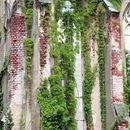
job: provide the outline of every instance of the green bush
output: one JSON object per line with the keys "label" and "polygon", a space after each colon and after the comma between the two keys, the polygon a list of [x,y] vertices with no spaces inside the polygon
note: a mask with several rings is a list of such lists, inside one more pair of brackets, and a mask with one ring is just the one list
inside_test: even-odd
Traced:
{"label": "green bush", "polygon": [[[45,81],[41,83],[41,87],[40,88],[37,96],[38,102],[40,106],[41,110],[41,128],[45,130],[60,130],[65,129],[68,121],[68,117],[67,114],[68,112],[66,106],[64,91],[63,87],[57,84],[57,82],[53,82],[53,85],[50,86],[50,92],[48,89],[48,82],[46,79]],[[51,79],[50,80],[51,82]]]}

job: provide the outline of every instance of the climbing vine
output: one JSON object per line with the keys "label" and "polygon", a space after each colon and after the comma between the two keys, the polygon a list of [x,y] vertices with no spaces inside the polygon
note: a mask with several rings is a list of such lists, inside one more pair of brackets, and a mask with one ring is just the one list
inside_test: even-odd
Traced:
{"label": "climbing vine", "polygon": [[[54,65],[51,70],[52,74],[49,78],[41,82],[41,86],[38,92],[37,99],[40,106],[41,112],[41,128],[46,130],[50,129],[54,130],[58,130],[65,129],[67,126],[68,118],[69,120],[67,113],[68,115],[68,112],[65,99],[65,92],[64,87],[63,87],[61,82],[63,78],[63,73],[61,67],[61,53],[60,51],[61,41],[58,41],[58,36],[59,38],[60,33],[57,29],[58,27],[57,23],[54,21],[49,21],[52,22],[51,26],[51,30],[47,33],[48,37],[50,37],[51,50],[50,54],[52,55],[50,56],[54,58]],[[45,20],[47,19],[43,19],[44,23],[43,21],[42,24],[46,24],[48,21]]]}
{"label": "climbing vine", "polygon": [[[42,85],[41,83],[41,87],[39,90],[38,97],[38,101],[40,105],[41,111],[41,122],[42,128],[47,129],[51,128],[55,130],[56,129],[75,130],[77,127],[75,119],[76,100],[75,96],[74,91],[76,85],[75,82],[74,74],[75,68],[74,70],[75,64],[75,59],[76,49],[73,44],[74,40],[73,35],[74,37],[74,32],[76,32],[79,28],[78,26],[76,31],[73,25],[77,26],[78,25],[78,20],[79,20],[76,13],[76,10],[65,12],[61,9],[65,8],[64,1],[60,0],[57,0],[55,4],[55,11],[54,15],[56,20],[50,21],[50,29],[47,34],[51,48],[51,52],[50,53],[51,57],[53,57],[54,61],[54,65],[52,68],[52,74],[46,82],[46,79]],[[58,23],[60,19],[62,21],[60,29],[64,29],[63,33],[58,29],[59,27]],[[77,4],[75,0],[71,2],[73,10],[74,9],[76,9],[74,3]],[[43,100],[39,100],[44,98],[44,94],[48,93],[48,97]],[[47,101],[47,106],[42,105],[42,104],[46,103]],[[52,109],[55,108],[56,113],[51,113],[55,110]],[[49,114],[48,119],[46,116]],[[58,104],[55,104],[55,102],[58,102]],[[59,101],[59,96],[61,100]],[[63,115],[61,116],[59,118],[59,115]],[[49,87],[48,89],[48,85],[50,85]],[[60,110],[62,107],[62,111]],[[77,37],[75,38],[78,38],[78,34]],[[46,108],[49,107],[50,109]],[[44,123],[47,122],[47,124]],[[40,90],[43,89],[42,91]],[[52,107],[49,106],[54,106]]]}
{"label": "climbing vine", "polygon": [[83,47],[84,65],[84,69],[85,73],[84,78],[84,108],[86,117],[87,125],[87,129],[90,130],[92,129],[93,125],[92,112],[91,103],[91,99],[92,89],[94,85],[95,81],[95,79],[96,69],[92,70],[90,63],[91,59],[90,58],[90,49],[89,47],[90,39],[94,39],[98,41],[98,57],[99,71],[100,89],[100,93],[101,109],[102,125],[102,129],[106,129],[106,106],[105,89],[105,68],[104,64],[105,60],[104,53],[104,47],[105,45],[103,39],[104,39],[103,34],[104,26],[103,28],[104,23],[103,16],[105,9],[104,9],[102,1],[98,0],[97,1],[93,0],[89,0],[87,4],[87,8],[83,10],[85,10],[84,16],[85,20],[84,25],[84,29],[86,26],[86,28],[83,34],[84,41],[82,41]]}
{"label": "climbing vine", "polygon": [[[92,129],[93,125],[92,110],[91,101],[91,97],[92,89],[94,84],[95,78],[95,71],[94,73],[91,67],[90,50],[89,44],[91,35],[90,34],[91,31],[89,29],[92,23],[93,23],[93,19],[95,15],[94,9],[96,12],[96,3],[91,2],[93,1],[88,1],[88,5],[87,8],[83,9],[85,10],[84,18],[88,17],[86,18],[89,20],[84,19],[84,29],[82,35],[83,36],[82,41],[83,48],[82,52],[83,50],[84,64],[84,74],[85,74],[84,76],[83,91],[84,89],[83,94],[84,108],[86,121],[87,123],[87,129],[90,130]],[[89,30],[89,32],[86,31]]]}
{"label": "climbing vine", "polygon": [[22,8],[25,16],[26,24],[28,35],[29,37],[31,33],[31,29],[33,20],[33,0],[25,0],[25,6],[23,7]]}
{"label": "climbing vine", "polygon": [[124,91],[125,93],[124,92],[125,96],[125,101],[129,108],[130,111],[130,86],[129,88],[130,84],[130,57],[129,53],[126,53],[126,82],[124,87]]}
{"label": "climbing vine", "polygon": [[[33,42],[31,38],[26,38],[26,40],[25,38],[23,42],[26,50],[26,57],[25,61],[26,65],[26,76],[25,77],[26,83],[28,87],[28,91],[30,91],[31,91],[32,76],[31,69],[32,71],[32,64],[33,50]],[[31,94],[30,92],[28,93],[29,95],[29,97],[31,97],[30,93]]]}
{"label": "climbing vine", "polygon": [[[51,71],[52,75],[47,79],[41,83],[41,86],[38,92],[38,101],[40,105],[41,111],[41,125],[43,129],[56,129],[74,130],[77,128],[75,118],[76,99],[74,95],[74,90],[76,85],[74,75],[75,59],[76,49],[73,44],[74,40],[73,36],[75,32],[81,32],[82,38],[83,51],[84,61],[84,72],[85,72],[83,85],[84,91],[84,97],[83,95],[85,115],[87,123],[87,130],[91,130],[93,126],[92,112],[91,103],[91,97],[92,89],[94,85],[97,71],[97,65],[92,69],[90,62],[91,61],[90,56],[90,49],[89,44],[91,39],[98,40],[99,56],[99,77],[100,81],[101,101],[102,124],[102,128],[105,129],[106,108],[105,103],[105,92],[104,57],[104,52],[103,29],[103,19],[102,10],[100,13],[99,8],[103,10],[102,5],[102,1],[89,0],[86,9],[86,7],[82,9],[81,1],[72,0],[69,11],[65,11],[66,7],[63,0],[55,0],[55,11],[54,13],[55,19],[49,23],[50,29],[47,34],[51,48],[50,56],[54,58],[54,64]],[[63,28],[65,30],[62,32],[58,30],[59,26],[58,23],[60,19],[62,22],[60,26],[62,31]],[[60,112],[63,118],[59,117],[61,121],[60,124],[57,117]],[[59,100],[58,95],[62,99],[59,104],[54,104]],[[53,117],[52,111],[55,107],[56,113]],[[60,111],[60,109],[63,105],[64,107],[63,111]],[[97,16],[101,17],[98,20]],[[43,23],[46,23],[45,18]],[[55,123],[56,128],[54,126],[54,121]],[[80,37],[77,35],[77,39]],[[65,8],[65,10],[60,10]],[[62,93],[57,93],[60,91]],[[53,90],[57,90],[57,92]]]}
{"label": "climbing vine", "polygon": [[83,11],[84,11],[84,23],[82,37],[83,53],[84,61],[84,74],[83,91],[84,89],[83,94],[84,108],[86,121],[87,123],[87,129],[90,130],[93,128],[93,124],[92,111],[92,107],[91,96],[93,87],[95,82],[96,74],[96,65],[93,69],[91,66],[90,49],[90,40],[93,39],[95,40],[96,39],[97,31],[97,27],[96,25],[97,19],[95,19],[97,11],[97,8],[98,2],[94,0],[89,0],[87,6]]}
{"label": "climbing vine", "polygon": [[103,13],[101,9],[98,16],[99,29],[98,30],[98,54],[99,70],[99,74],[100,92],[101,108],[101,112],[102,128],[105,130],[106,128],[106,96],[105,81],[105,52],[104,48],[105,49],[104,34],[104,11]]}
{"label": "climbing vine", "polygon": [[32,69],[32,63],[33,49],[33,42],[31,38],[28,38],[24,39],[24,45],[26,49],[26,63],[27,77],[26,78],[27,82],[32,80],[30,73],[31,67]]}
{"label": "climbing vine", "polygon": [[82,41],[83,47],[84,64],[84,73],[85,73],[84,77],[84,81],[83,85],[84,93],[83,91],[84,95],[83,98],[84,104],[84,108],[85,114],[87,125],[87,129],[90,130],[92,129],[93,125],[92,113],[91,98],[92,91],[95,81],[96,68],[94,69],[91,68],[91,64],[89,63],[91,63],[90,54],[89,41],[90,43],[87,31],[84,31],[84,40]]}
{"label": "climbing vine", "polygon": [[33,19],[33,0],[25,0],[25,5],[26,6],[22,7],[25,18],[26,25],[27,37],[28,38],[23,39],[23,41],[26,53],[25,51],[25,53],[26,57],[25,55],[26,72],[25,77],[27,87],[28,86],[26,90],[26,92],[29,97],[30,104],[31,102],[31,91],[32,75],[32,66],[33,50],[34,44],[32,39],[31,36],[31,31]]}

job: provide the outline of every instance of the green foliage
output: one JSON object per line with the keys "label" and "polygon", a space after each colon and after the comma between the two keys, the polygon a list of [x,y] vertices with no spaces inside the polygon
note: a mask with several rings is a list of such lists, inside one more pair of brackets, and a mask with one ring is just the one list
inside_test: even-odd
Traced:
{"label": "green foliage", "polygon": [[26,40],[25,38],[23,42],[26,49],[26,66],[27,76],[26,74],[27,78],[26,76],[27,81],[31,81],[31,77],[30,72],[32,67],[32,63],[33,51],[33,42],[31,38],[26,38]]}
{"label": "green foliage", "polygon": [[105,46],[103,39],[103,23],[103,15],[105,11],[104,7],[103,6],[102,0],[97,1],[95,0],[89,0],[87,4],[87,7],[83,10],[84,20],[84,28],[82,36],[83,42],[82,40],[83,47],[84,65],[85,76],[84,79],[84,107],[87,124],[87,129],[90,130],[92,129],[93,125],[92,113],[91,102],[91,95],[93,86],[95,82],[96,67],[92,71],[90,63],[91,62],[90,57],[90,50],[89,45],[90,39],[94,39],[98,41],[98,51],[99,57],[98,61],[99,67],[99,73],[100,87],[101,109],[102,125],[102,129],[106,130],[106,106],[105,87],[105,72],[104,61],[105,63],[104,56],[104,44]]}
{"label": "green foliage", "polygon": [[[63,22],[64,34],[66,39],[64,44],[62,44],[61,49],[61,67],[64,73],[63,74],[64,79],[65,83],[65,92],[67,108],[68,112],[69,120],[67,124],[67,130],[73,130],[77,129],[77,125],[75,120],[76,104],[76,100],[74,91],[76,86],[74,74],[75,70],[75,57],[76,51],[74,46],[73,45],[74,40],[73,37],[74,33],[79,31],[78,30],[80,29],[79,22],[78,16],[79,16],[76,10],[77,5],[76,7],[75,4],[78,2],[74,1],[72,3],[72,7],[73,7],[75,11],[73,12],[64,12],[62,16]],[[77,26],[75,30],[73,25]]]}
{"label": "green foliage", "polygon": [[33,9],[31,8],[26,8],[25,11],[25,18],[28,29],[32,24],[33,20]]}
{"label": "green foliage", "polygon": [[33,8],[33,0],[25,0],[25,4],[27,8]]}
{"label": "green foliage", "polygon": [[[83,55],[84,57],[84,69],[85,73],[84,82],[84,95],[83,99],[84,101],[84,105],[85,115],[87,123],[87,130],[91,130],[93,126],[92,112],[91,105],[91,95],[93,86],[95,82],[97,67],[91,68],[90,61],[90,56],[89,43],[91,38],[98,39],[99,57],[99,67],[101,98],[102,120],[103,125],[103,129],[105,129],[105,117],[106,107],[104,106],[105,102],[105,92],[104,65],[104,53],[103,30],[103,18],[101,22],[102,15],[99,14],[104,12],[104,9],[102,5],[102,1],[94,0],[89,0],[86,9],[86,7],[82,9],[81,1],[71,0],[73,11],[71,12],[66,12],[62,13],[62,9],[64,5],[64,0],[55,0],[55,20],[48,22],[48,18],[43,20],[42,24],[46,24],[50,23],[50,29],[47,35],[49,39],[49,42],[51,46],[51,50],[50,54],[54,59],[54,65],[51,70],[52,74],[49,79],[44,81],[41,85],[41,89],[38,94],[38,101],[40,105],[41,111],[41,125],[43,129],[55,129],[59,130],[62,129],[69,130],[73,130],[77,129],[75,118],[76,99],[75,97],[74,90],[76,85],[74,76],[75,66],[75,55],[77,51],[73,44],[74,40],[73,35],[76,31],[77,35],[76,38],[79,39],[79,32],[82,32]],[[57,23],[60,18],[63,22],[62,27],[60,27],[64,29],[64,35],[57,29],[58,25]],[[57,114],[61,112],[61,115],[65,115],[61,118],[60,116],[61,123],[57,123],[60,121],[57,118]],[[61,106],[64,106],[64,111],[60,111]],[[59,107],[54,103],[59,101]],[[61,40],[65,37],[65,41]],[[60,95],[62,100],[59,100]],[[48,81],[50,86],[48,88]],[[100,19],[97,18],[98,14]],[[52,106],[57,110],[55,111]],[[63,82],[65,84],[62,84],[62,80]],[[67,113],[67,118],[65,117]],[[99,13],[99,9],[101,10]],[[53,111],[55,112],[53,115]],[[55,97],[57,98],[52,98]]]}
{"label": "green foliage", "polygon": [[109,0],[114,6],[119,12],[120,10],[122,1],[120,0]]}
{"label": "green foliage", "polygon": [[90,51],[89,44],[90,40],[90,36],[88,32],[87,33],[85,29],[83,34],[82,41],[83,49],[84,65],[84,72],[85,76],[84,74],[83,91],[84,89],[83,94],[84,108],[85,114],[87,125],[87,129],[90,130],[92,129],[93,125],[92,113],[91,102],[91,98],[92,90],[95,82],[96,66],[93,70],[91,67]]}
{"label": "green foliage", "polygon": [[95,82],[97,69],[96,65],[93,69],[91,66],[90,52],[90,48],[89,45],[91,38],[96,39],[97,32],[97,28],[96,23],[97,22],[96,15],[98,2],[94,0],[89,0],[87,4],[87,8],[86,6],[83,10],[84,21],[83,19],[84,26],[83,24],[82,39],[82,40],[84,63],[84,74],[83,91],[84,89],[83,94],[84,108],[85,116],[87,124],[87,130],[91,130],[93,127],[92,109],[91,100],[91,96],[93,87]]}
{"label": "green foliage", "polygon": [[30,32],[33,20],[33,0],[25,0],[25,6],[21,8],[23,8],[23,10],[25,17],[26,23],[28,34],[29,37],[30,33]]}
{"label": "green foliage", "polygon": [[[40,88],[37,96],[38,102],[40,106],[41,110],[41,128],[45,130],[60,130],[65,129],[68,121],[67,110],[66,105],[64,92],[64,88],[57,82],[57,79],[50,77],[50,91],[48,89],[48,82],[46,79],[45,81],[41,83],[41,87]],[[51,82],[51,81],[53,78],[53,82]],[[54,74],[53,77],[55,77]],[[56,80],[55,83],[54,80],[55,80]]]}
{"label": "green foliage", "polygon": [[[26,67],[26,72],[25,79],[28,86],[28,88],[31,92],[32,75],[31,71],[32,69],[32,62],[33,52],[33,48],[34,44],[31,38],[27,38],[23,40],[24,45],[26,50],[26,61],[25,59]],[[31,99],[30,94],[32,93],[28,93],[28,94],[30,98],[30,102],[31,104]]]}
{"label": "green foliage", "polygon": [[[74,39],[73,38],[74,32],[78,32],[76,38],[78,39],[79,38],[78,33],[79,35],[80,24],[80,16],[78,12],[77,11],[78,8],[76,8],[77,2],[74,0],[72,1],[72,5],[75,10],[74,12],[68,12],[62,13],[63,1],[61,0],[56,0],[55,3],[55,19],[54,21],[50,21],[50,29],[48,33],[47,34],[51,48],[51,53],[50,51],[51,57],[55,58],[54,59],[54,65],[51,70],[52,74],[47,81],[47,83],[48,81],[50,86],[49,89],[45,80],[46,85],[44,87],[44,91],[39,91],[38,98],[39,105],[40,104],[46,104],[46,102],[51,102],[47,104],[49,105],[48,106],[44,106],[40,105],[42,118],[41,119],[42,124],[41,125],[43,129],[60,130],[64,129],[67,130],[76,130],[77,128],[75,118],[76,104],[76,100],[74,92],[76,84],[75,83],[74,73],[75,69],[75,55],[77,51],[77,48],[73,46]],[[62,28],[64,28],[64,35],[58,30],[58,26],[57,21],[60,19],[63,21]],[[49,118],[44,118],[46,117],[45,113],[50,115]],[[44,101],[43,99],[39,100],[40,97],[44,97]],[[46,24],[46,18],[45,21],[43,19],[43,23]],[[61,116],[57,118],[58,114],[59,112]],[[52,107],[50,106],[54,106],[55,110],[54,111]],[[65,41],[61,40],[65,37]],[[57,105],[54,103],[58,101]],[[76,28],[73,28],[75,24]],[[45,95],[49,97],[45,98]],[[61,109],[61,107],[63,111],[59,110]],[[39,95],[39,94],[43,94],[44,95]],[[62,107],[64,106],[64,110]],[[43,108],[43,113],[42,111]]]}
{"label": "green foliage", "polygon": [[98,54],[99,58],[98,56],[99,68],[99,72],[100,88],[100,92],[101,108],[101,112],[102,128],[105,130],[106,128],[106,96],[105,81],[105,52],[104,47],[105,49],[104,35],[103,37],[104,33],[104,29],[103,25],[104,23],[103,18],[104,20],[104,14],[100,12],[99,11],[98,20],[99,25],[98,36]]}
{"label": "green foliage", "polygon": [[[26,57],[25,61],[26,65],[26,73],[25,77],[26,83],[28,87],[28,90],[25,92],[29,92],[26,94],[28,94],[30,103],[31,103],[31,90],[32,74],[31,72],[32,68],[32,64],[33,50],[34,44],[31,38],[30,39],[31,35],[31,29],[33,21],[33,2],[35,1],[31,0],[25,0],[25,6],[23,8],[23,12],[25,16],[27,31],[27,38],[23,40],[24,45],[25,47],[26,53]],[[35,35],[37,34],[32,34]]]}

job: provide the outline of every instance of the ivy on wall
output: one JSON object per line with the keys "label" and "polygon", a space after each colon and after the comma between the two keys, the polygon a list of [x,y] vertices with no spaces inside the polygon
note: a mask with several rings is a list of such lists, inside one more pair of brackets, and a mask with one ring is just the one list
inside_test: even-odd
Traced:
{"label": "ivy on wall", "polygon": [[26,22],[27,32],[27,33],[29,37],[31,33],[31,29],[33,20],[33,0],[25,0],[25,6],[21,8],[23,8],[23,10],[25,17]]}
{"label": "ivy on wall", "polygon": [[90,40],[88,36],[89,36],[87,32],[88,31],[84,31],[84,40],[82,40],[83,49],[84,65],[84,70],[85,76],[84,74],[83,90],[84,90],[83,93],[84,108],[85,114],[87,125],[87,129],[90,130],[92,129],[93,125],[92,113],[91,98],[92,91],[95,81],[96,68],[94,69],[91,68],[91,64],[89,63],[91,63],[90,54],[89,41],[90,43],[89,39]]}
{"label": "ivy on wall", "polygon": [[129,108],[130,111],[130,86],[129,88],[130,84],[130,54],[126,52],[126,82],[124,86],[124,87],[125,101]]}
{"label": "ivy on wall", "polygon": [[25,5],[26,6],[22,7],[24,13],[26,25],[27,37],[28,38],[23,39],[24,46],[26,51],[25,53],[26,57],[25,55],[26,72],[25,77],[26,83],[28,87],[26,91],[29,97],[30,104],[31,102],[31,91],[32,75],[32,61],[33,55],[34,45],[33,41],[31,37],[31,31],[33,19],[33,0],[25,0]]}
{"label": "ivy on wall", "polygon": [[105,49],[104,51],[105,47],[104,34],[104,11],[103,13],[101,9],[98,16],[99,29],[98,32],[98,54],[99,70],[99,79],[100,83],[99,81],[100,87],[100,92],[101,108],[101,114],[102,128],[105,130],[106,128],[106,95],[105,80]]}
{"label": "ivy on wall", "polygon": [[[73,38],[74,32],[76,32],[79,28],[78,26],[76,31],[76,29],[74,29],[74,25],[77,26],[79,22],[77,18],[79,18],[76,13],[75,11],[73,12],[66,12],[62,13],[62,9],[64,6],[64,1],[60,0],[57,0],[55,4],[55,19],[54,21],[50,21],[50,29],[47,35],[49,37],[49,41],[51,48],[50,56],[54,59],[54,65],[51,70],[52,74],[49,78],[43,82],[45,83],[41,83],[41,87],[39,90],[38,97],[38,101],[40,105],[41,111],[41,125],[43,129],[47,129],[47,130],[51,128],[55,130],[59,130],[63,129],[68,130],[76,130],[77,128],[75,117],[76,105],[76,100],[74,92],[75,86],[76,86],[75,81],[74,75],[75,67],[75,59],[76,49],[73,44],[74,40]],[[64,30],[64,34],[63,34],[59,31],[58,30],[58,24],[57,24],[59,20],[62,20],[62,27]],[[75,8],[76,1],[74,1],[76,0],[72,1],[72,8]],[[48,95],[47,98],[44,98],[45,95]],[[47,106],[43,105],[44,103],[45,105],[47,101]],[[65,37],[65,39],[63,42],[63,37]],[[54,103],[58,101],[58,104]],[[45,116],[49,115],[48,118]],[[48,82],[50,86],[48,87]],[[55,110],[52,109],[55,108]],[[52,106],[54,107],[49,107]]]}
{"label": "ivy on wall", "polygon": [[25,38],[23,42],[25,47],[26,53],[26,57],[25,61],[26,67],[26,73],[25,77],[26,83],[28,87],[28,90],[27,93],[28,91],[27,95],[28,93],[30,100],[29,98],[31,104],[31,90],[32,76],[31,69],[32,71],[32,64],[33,50],[33,42],[31,38],[26,38],[26,40]]}
{"label": "ivy on wall", "polygon": [[24,41],[24,45],[26,49],[26,68],[27,72],[25,73],[27,73],[27,77],[26,78],[27,82],[31,81],[32,79],[30,75],[30,71],[32,67],[32,63],[33,49],[33,42],[31,38],[28,38],[24,39],[23,43]]}
{"label": "ivy on wall", "polygon": [[96,39],[97,27],[95,25],[97,24],[95,24],[97,20],[94,18],[96,18],[97,4],[98,4],[97,1],[93,0],[89,0],[91,1],[88,1],[87,5],[88,6],[83,9],[84,15],[84,23],[82,37],[82,43],[83,49],[82,51],[84,59],[84,74],[83,91],[84,89],[83,93],[84,109],[87,126],[87,129],[90,130],[93,128],[93,124],[92,111],[92,107],[91,96],[93,87],[95,82],[96,74],[96,65],[93,69],[91,66],[90,48],[89,44],[91,39]]}
{"label": "ivy on wall", "polygon": [[[97,68],[96,65],[92,70],[90,63],[91,59],[90,58],[90,52],[89,43],[91,38],[98,39],[99,57],[99,74],[100,84],[101,98],[102,126],[105,130],[106,121],[105,112],[106,112],[105,101],[105,91],[104,58],[104,52],[103,29],[103,22],[102,15],[98,15],[103,12],[98,12],[98,9],[105,10],[102,6],[102,1],[89,0],[86,8],[82,9],[81,2],[75,0],[71,1],[72,5],[71,9],[74,9],[74,12],[62,12],[61,10],[64,6],[64,1],[60,0],[56,0],[55,5],[55,14],[54,12],[55,20],[50,22],[50,30],[47,34],[49,38],[49,41],[51,48],[50,56],[54,58],[54,65],[52,68],[52,74],[49,79],[42,82],[38,94],[38,101],[40,105],[41,111],[41,125],[43,129],[50,129],[48,128],[57,129],[74,130],[77,128],[75,119],[75,115],[76,101],[74,94],[74,90],[76,85],[75,82],[74,73],[76,48],[73,45],[74,40],[73,37],[74,32],[82,32],[83,57],[84,55],[84,69],[85,73],[84,82],[84,98],[83,96],[84,103],[84,107],[85,115],[87,123],[87,130],[91,130],[93,126],[92,112],[91,105],[91,95],[93,86],[94,86]],[[63,22],[62,27],[65,30],[63,35],[58,29],[58,24],[57,24],[60,18]],[[62,101],[58,105],[53,102],[58,102],[59,98],[57,97],[61,97]],[[56,113],[55,118],[53,115],[52,110],[54,106]],[[58,112],[64,117],[58,117]],[[60,108],[64,106],[63,111],[60,111]],[[74,30],[74,24],[77,27]],[[60,118],[61,124],[57,118]],[[54,121],[55,123],[56,128],[54,128]],[[77,34],[77,40],[79,37]],[[63,37],[66,39],[63,41]],[[58,95],[54,99],[55,95]],[[49,104],[46,107],[45,104]],[[97,17],[101,17],[98,19]],[[58,90],[56,91],[53,90]]]}
{"label": "ivy on wall", "polygon": [[84,24],[86,28],[83,34],[84,41],[82,41],[83,47],[84,65],[85,76],[84,79],[84,108],[87,124],[87,129],[90,130],[92,129],[93,125],[92,113],[91,102],[91,97],[92,89],[94,85],[95,81],[96,67],[93,71],[91,68],[90,61],[91,61],[90,56],[90,52],[89,43],[91,38],[97,40],[98,42],[98,59],[99,69],[100,95],[101,109],[101,113],[102,129],[106,130],[106,107],[105,82],[105,68],[104,63],[105,65],[104,45],[105,47],[103,34],[104,32],[104,26],[103,28],[104,23],[103,16],[104,18],[104,13],[105,9],[104,9],[102,1],[89,0],[86,9],[84,9],[85,11],[84,15],[85,19]]}

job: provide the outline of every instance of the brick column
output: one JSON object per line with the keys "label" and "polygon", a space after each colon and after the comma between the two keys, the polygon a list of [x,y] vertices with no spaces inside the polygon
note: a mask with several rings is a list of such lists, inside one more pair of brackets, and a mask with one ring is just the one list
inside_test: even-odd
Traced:
{"label": "brick column", "polygon": [[20,130],[20,120],[22,112],[23,103],[25,103],[24,94],[25,94],[24,89],[24,56],[25,58],[23,43],[23,38],[25,35],[25,23],[24,16],[19,15],[21,14],[16,14],[12,17],[11,18],[10,27],[11,45],[10,58],[9,75],[9,89],[10,87],[9,93],[10,105],[13,116],[13,119],[14,125],[13,129]]}

